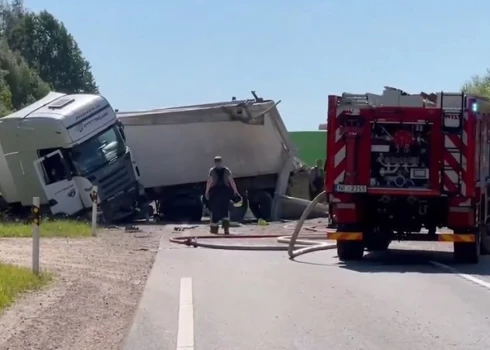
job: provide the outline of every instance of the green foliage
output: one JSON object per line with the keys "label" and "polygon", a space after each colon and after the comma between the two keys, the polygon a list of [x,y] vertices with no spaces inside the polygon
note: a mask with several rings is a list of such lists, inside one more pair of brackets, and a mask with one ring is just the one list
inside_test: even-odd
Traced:
{"label": "green foliage", "polygon": [[[5,89],[2,89],[2,85],[0,81],[0,96],[4,96],[0,100],[4,107],[5,112],[12,110],[16,110],[28,105],[45,96],[50,90],[49,85],[42,81],[35,71],[29,67],[21,55],[10,50],[5,42],[0,42],[0,69],[3,73],[3,78],[5,85]],[[10,102],[6,99],[10,95]]]}
{"label": "green foliage", "polygon": [[7,76],[7,71],[3,70],[0,70],[0,117],[7,115],[12,109],[12,107],[11,100],[12,96],[9,85],[7,83],[5,79],[6,74]]}
{"label": "green foliage", "polygon": [[22,0],[0,0],[0,117],[25,106],[45,96],[51,89],[59,92],[70,93],[86,92],[91,93],[98,93],[98,89],[91,71],[91,67],[88,61],[83,57],[79,46],[63,24],[47,11],[35,13],[24,8]]}
{"label": "green foliage", "polygon": [[463,85],[462,91],[474,94],[483,97],[490,98],[490,70],[487,70],[486,74],[482,75],[477,75],[473,76],[470,80]]}
{"label": "green foliage", "polygon": [[45,10],[37,14],[28,12],[23,15],[7,36],[9,46],[15,51],[19,51],[28,63],[37,70],[41,78],[51,84],[54,90],[69,93],[85,92],[92,93],[98,93],[98,88],[90,71],[91,66],[83,57],[81,51],[73,37],[68,32],[65,26]]}

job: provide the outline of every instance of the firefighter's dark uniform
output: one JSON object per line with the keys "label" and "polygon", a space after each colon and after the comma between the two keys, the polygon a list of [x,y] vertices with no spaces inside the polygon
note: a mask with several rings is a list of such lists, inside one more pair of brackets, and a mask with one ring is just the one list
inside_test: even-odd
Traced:
{"label": "firefighter's dark uniform", "polygon": [[324,170],[317,166],[313,168],[312,168],[310,176],[313,177],[309,186],[310,201],[311,200],[312,200],[323,191],[324,187]]}
{"label": "firefighter's dark uniform", "polygon": [[219,227],[219,222],[221,219],[224,232],[225,234],[229,234],[230,223],[229,214],[229,208],[230,202],[233,197],[233,191],[230,185],[229,178],[231,175],[231,171],[226,167],[214,167],[210,169],[209,176],[211,176],[213,180],[209,193],[209,208],[211,212],[210,229],[210,233],[218,233]]}

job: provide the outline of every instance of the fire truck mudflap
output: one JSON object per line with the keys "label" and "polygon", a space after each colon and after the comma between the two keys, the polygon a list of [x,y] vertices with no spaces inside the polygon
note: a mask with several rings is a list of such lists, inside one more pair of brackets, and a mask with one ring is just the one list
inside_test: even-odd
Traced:
{"label": "fire truck mudflap", "polygon": [[447,93],[410,95],[400,90],[386,87],[382,95],[368,94],[344,94],[340,96],[329,96],[327,128],[328,132],[326,175],[325,186],[337,232],[328,233],[327,238],[336,240],[339,260],[357,260],[362,258],[365,250],[372,251],[387,250],[392,240],[429,241],[451,242],[454,246],[454,256],[457,261],[467,263],[477,263],[481,254],[490,254],[490,222],[488,198],[490,124],[490,102],[482,98],[458,93]]}

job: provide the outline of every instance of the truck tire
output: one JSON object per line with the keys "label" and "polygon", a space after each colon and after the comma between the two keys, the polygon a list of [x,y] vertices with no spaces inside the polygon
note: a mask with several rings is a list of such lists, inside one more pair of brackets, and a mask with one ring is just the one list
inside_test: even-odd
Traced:
{"label": "truck tire", "polygon": [[249,205],[250,209],[254,216],[258,219],[262,219],[270,222],[272,211],[272,203],[273,199],[271,194],[264,190],[256,194],[251,198],[249,198]]}
{"label": "truck tire", "polygon": [[481,231],[481,244],[480,251],[481,255],[490,255],[490,231],[489,229],[488,224],[484,226],[483,227]]}
{"label": "truck tire", "polygon": [[348,241],[339,240],[337,243],[337,253],[339,260],[344,261],[349,261],[362,260],[364,253],[364,243],[361,241]]}
{"label": "truck tire", "polygon": [[480,254],[481,240],[481,236],[479,232],[475,233],[476,238],[475,242],[468,243],[464,242],[454,242],[454,260],[459,263],[470,264],[476,264],[479,262]]}
{"label": "truck tire", "polygon": [[365,247],[367,251],[383,251],[387,250],[391,242],[391,240],[385,239],[378,239],[380,240],[375,240],[368,242],[365,243]]}
{"label": "truck tire", "polygon": [[234,206],[233,203],[230,203],[230,210],[229,208],[230,214],[230,220],[233,222],[242,222],[248,210],[248,201],[246,196],[242,195],[241,194],[242,200],[242,205],[239,207]]}

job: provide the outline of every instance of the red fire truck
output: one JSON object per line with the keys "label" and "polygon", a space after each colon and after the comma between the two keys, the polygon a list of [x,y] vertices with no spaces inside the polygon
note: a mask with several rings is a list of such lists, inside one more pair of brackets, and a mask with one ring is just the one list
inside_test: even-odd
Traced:
{"label": "red fire truck", "polygon": [[453,243],[455,260],[464,263],[477,263],[481,254],[490,254],[490,212],[488,205],[490,182],[490,101],[481,97],[461,93],[409,94],[397,89],[386,87],[382,95],[345,93],[340,96],[329,96],[328,101],[326,182],[325,186],[337,232],[329,233],[327,238],[337,240],[338,257],[342,260],[361,260],[365,251],[386,250],[393,240],[426,241],[440,241]]}

